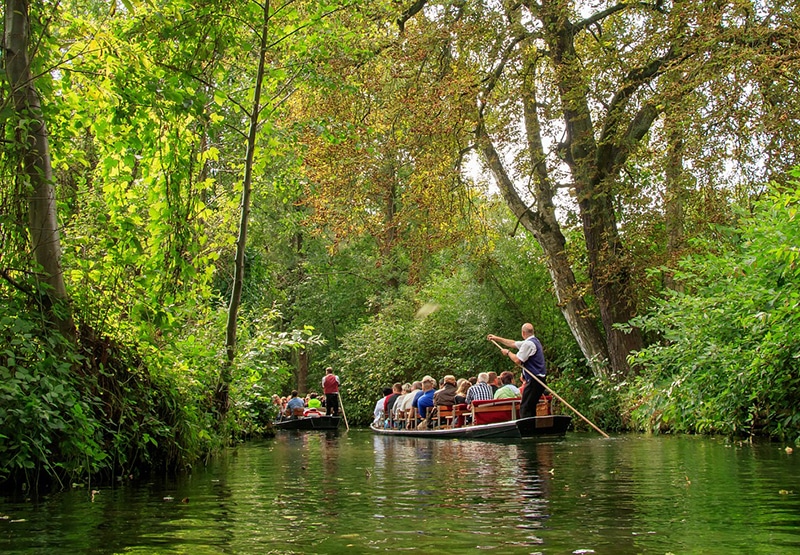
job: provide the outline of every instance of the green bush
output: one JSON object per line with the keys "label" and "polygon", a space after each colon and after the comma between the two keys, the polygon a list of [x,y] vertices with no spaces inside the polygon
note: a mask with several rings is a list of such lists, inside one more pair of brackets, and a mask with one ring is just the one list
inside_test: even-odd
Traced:
{"label": "green bush", "polygon": [[800,319],[800,226],[796,225],[800,197],[796,181],[790,190],[775,191],[757,205],[752,214],[744,214],[735,229],[728,230],[729,244],[722,252],[686,258],[676,276],[683,284],[685,293],[673,293],[666,300],[657,301],[652,312],[634,322],[645,330],[659,335],[661,341],[636,354],[632,361],[642,370],[627,400],[632,421],[638,428],[665,431],[736,434],[765,434],[786,439],[800,439]]}
{"label": "green bush", "polygon": [[[548,386],[594,424],[607,433],[627,430],[629,425],[624,416],[624,394],[629,384],[613,376],[595,377],[587,366],[584,359],[579,359],[570,364],[562,363],[558,370],[548,375]],[[590,432],[591,427],[555,398],[553,398],[553,408],[556,413],[573,416],[573,428]]]}
{"label": "green bush", "polygon": [[11,477],[21,477],[28,482],[35,481],[40,474],[55,475],[93,473],[108,464],[108,458],[101,445],[102,429],[100,423],[94,416],[99,400],[85,394],[86,379],[74,370],[81,367],[82,358],[59,334],[43,334],[36,322],[26,318],[25,311],[17,312],[13,303],[0,303],[0,382],[0,483]]}

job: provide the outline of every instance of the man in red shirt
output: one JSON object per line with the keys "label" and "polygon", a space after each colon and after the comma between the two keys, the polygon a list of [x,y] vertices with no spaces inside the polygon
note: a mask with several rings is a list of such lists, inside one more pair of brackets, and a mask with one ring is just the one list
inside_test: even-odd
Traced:
{"label": "man in red shirt", "polygon": [[339,388],[340,382],[339,377],[333,374],[333,368],[329,366],[326,370],[326,374],[322,381],[322,385],[323,391],[326,397],[326,415],[334,416],[338,416],[340,403],[339,402]]}

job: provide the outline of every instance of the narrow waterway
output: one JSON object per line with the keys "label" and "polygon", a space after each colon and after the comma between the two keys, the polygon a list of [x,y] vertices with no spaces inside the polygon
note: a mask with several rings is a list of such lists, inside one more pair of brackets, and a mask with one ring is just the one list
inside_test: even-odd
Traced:
{"label": "narrow waterway", "polygon": [[380,437],[363,430],[335,433],[281,433],[275,440],[251,442],[231,450],[187,476],[136,481],[116,487],[100,487],[93,497],[86,486],[35,500],[0,500],[0,553],[186,553],[190,554],[245,553],[311,554],[406,552],[422,553],[567,554],[800,553],[800,448],[792,455],[779,443],[741,443],[715,438],[624,435],[607,440],[591,434],[570,434],[562,441],[513,443]]}

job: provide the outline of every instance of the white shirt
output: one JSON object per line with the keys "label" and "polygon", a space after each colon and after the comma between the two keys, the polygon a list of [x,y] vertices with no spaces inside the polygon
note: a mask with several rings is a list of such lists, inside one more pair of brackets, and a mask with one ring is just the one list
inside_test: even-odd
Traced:
{"label": "white shirt", "polygon": [[402,400],[402,404],[398,410],[408,411],[412,408],[412,404],[415,396],[418,390],[413,390],[405,395]]}
{"label": "white shirt", "polygon": [[526,361],[537,352],[536,342],[532,341],[528,341],[527,339],[522,341],[515,341],[515,344],[518,351],[516,354],[517,358],[522,362]]}
{"label": "white shirt", "polygon": [[402,404],[407,396],[409,394],[401,394],[396,400],[394,405],[392,409],[392,415],[395,419],[396,418],[398,413],[401,409]]}
{"label": "white shirt", "polygon": [[385,397],[381,397],[377,402],[375,406],[373,414],[374,414],[374,419],[373,423],[377,424],[380,420],[381,416],[383,415],[383,411],[384,401]]}

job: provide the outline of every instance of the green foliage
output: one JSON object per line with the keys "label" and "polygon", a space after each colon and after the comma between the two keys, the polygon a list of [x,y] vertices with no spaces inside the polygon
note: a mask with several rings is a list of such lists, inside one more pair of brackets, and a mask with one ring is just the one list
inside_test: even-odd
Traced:
{"label": "green foliage", "polygon": [[[548,377],[547,384],[582,414],[601,429],[607,432],[627,430],[630,424],[624,419],[624,398],[629,384],[612,376],[606,378],[594,376],[586,370],[586,362],[582,359],[576,359],[572,365],[561,366],[559,374]],[[557,413],[573,415],[573,428],[590,431],[591,427],[578,417],[567,407],[561,405],[555,397],[552,404]]]}
{"label": "green foliage", "polygon": [[80,364],[82,359],[61,336],[43,334],[39,324],[12,302],[2,302],[0,306],[0,378],[0,454],[0,483],[12,476],[24,476],[27,481],[34,481],[40,473],[53,475],[95,472],[108,464],[108,456],[103,450],[101,438],[101,424],[93,416],[98,400],[85,395],[85,380],[73,373],[73,367]]}
{"label": "green foliage", "polygon": [[[523,238],[522,246],[515,241],[499,241],[494,260],[477,266],[462,262],[455,270],[457,256],[445,250],[430,265],[440,265],[441,270],[433,271],[421,290],[404,289],[395,300],[367,322],[344,337],[340,349],[332,355],[332,362],[343,381],[343,398],[347,404],[348,414],[354,421],[367,422],[382,388],[397,382],[411,382],[429,374],[438,380],[447,374],[463,377],[475,376],[480,372],[515,370],[486,339],[487,333],[496,333],[505,337],[518,337],[523,321],[533,321],[537,328],[537,335],[543,339],[552,374],[558,375],[561,365],[575,359],[579,353],[562,319],[557,318],[558,310],[547,288],[546,269],[537,265],[529,266],[527,272],[515,272],[510,266],[524,263],[512,254],[518,248],[537,250]],[[503,276],[525,276],[513,284]],[[495,277],[488,280],[489,267]],[[555,339],[548,345],[548,338]]]}
{"label": "green foliage", "polygon": [[97,338],[85,327],[78,344],[67,341],[56,333],[43,331],[42,321],[11,297],[0,313],[0,341],[5,347],[0,357],[0,481],[11,479],[34,484],[46,477],[52,480],[80,480],[92,476],[126,475],[140,468],[160,463],[178,467],[189,464],[209,448],[199,439],[209,422],[201,422],[176,380],[176,375],[151,372],[133,349],[121,347],[108,338]]}
{"label": "green foliage", "polygon": [[292,368],[285,355],[298,349],[310,349],[322,344],[322,340],[310,326],[288,332],[276,332],[275,328],[283,316],[276,310],[271,310],[264,317],[245,322],[245,326],[240,331],[240,355],[237,359],[237,368],[231,388],[231,396],[233,400],[232,419],[233,433],[238,436],[249,436],[261,434],[270,429],[270,424],[277,415],[271,401],[271,394],[280,390],[282,386],[292,374]]}
{"label": "green foliage", "polygon": [[661,341],[638,353],[633,360],[642,371],[630,395],[631,417],[637,427],[662,431],[739,434],[765,433],[771,436],[800,439],[800,342],[797,331],[800,320],[800,277],[798,250],[800,231],[796,221],[800,199],[796,181],[789,188],[775,191],[757,204],[752,213],[743,215],[738,225],[728,231],[728,245],[717,254],[698,255],[684,260],[676,277],[683,283],[685,293],[675,293],[665,300],[658,301],[651,313],[633,322],[660,336]]}

